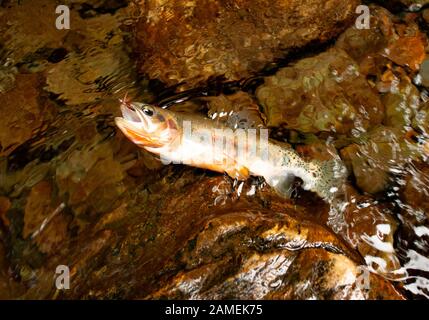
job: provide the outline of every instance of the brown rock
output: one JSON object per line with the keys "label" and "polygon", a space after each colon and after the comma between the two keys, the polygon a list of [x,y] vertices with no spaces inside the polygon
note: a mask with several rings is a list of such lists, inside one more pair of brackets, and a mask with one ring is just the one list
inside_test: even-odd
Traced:
{"label": "brown rock", "polygon": [[[55,0],[34,0],[32,1],[13,4],[7,8],[0,9],[0,42],[5,43],[8,49],[11,50],[10,58],[16,63],[21,62],[26,56],[35,52],[40,49],[51,48],[55,48],[61,45],[63,37],[67,35],[68,30],[59,30],[56,28],[55,21],[58,16],[55,11],[57,4]],[[73,13],[72,19],[78,16]],[[33,20],[28,18],[33,16]]]}
{"label": "brown rock", "polygon": [[429,196],[429,166],[420,164],[412,168],[410,173],[406,177],[405,181],[406,183],[404,187],[401,191],[401,195],[404,202],[411,206],[413,210],[422,210],[425,214],[428,220],[429,218],[429,202],[427,201]]}
{"label": "brown rock", "polygon": [[35,241],[37,244],[39,251],[46,254],[52,254],[59,250],[64,243],[68,240],[68,231],[69,219],[62,214],[61,207],[58,207],[51,212],[50,211],[50,215],[46,221],[46,224],[43,229],[35,237]]}
{"label": "brown rock", "polygon": [[353,26],[348,29],[341,35],[336,44],[336,47],[343,49],[354,59],[359,63],[362,73],[367,74],[380,75],[384,71],[384,67],[389,63],[393,62],[401,66],[408,67],[414,72],[418,70],[426,55],[425,48],[427,45],[427,37],[419,29],[418,25],[411,20],[403,22],[398,19],[386,9],[372,4],[370,7],[371,18],[370,29],[362,29],[360,30]]}
{"label": "brown rock", "polygon": [[429,1],[427,0],[398,0],[402,3],[412,9],[418,10],[420,8],[429,3]]}
{"label": "brown rock", "polygon": [[419,113],[419,110],[422,106],[419,90],[414,86],[410,77],[402,67],[396,66],[392,68],[389,64],[386,71],[381,75],[379,80],[376,85],[377,88],[382,95],[382,101],[385,106],[385,118],[383,123],[388,126],[407,131],[412,124],[417,129],[419,125],[416,120],[420,121],[424,115]]}
{"label": "brown rock", "polygon": [[427,102],[423,104],[422,104],[418,111],[415,114],[415,116],[412,121],[412,126],[417,130],[423,133],[424,136],[428,136],[429,132],[429,103]]}
{"label": "brown rock", "polygon": [[[161,289],[145,298],[196,299],[367,299],[374,295],[389,299],[401,299],[402,297],[394,288],[382,278],[372,275],[367,270],[368,289],[360,286],[361,267],[341,252],[343,245],[335,240],[329,232],[310,222],[299,222],[287,215],[273,215],[267,212],[248,212],[231,212],[208,221],[206,226],[196,237],[183,255],[184,269],[170,279]],[[375,283],[379,286],[385,286],[388,290],[381,293],[370,288]]]}
{"label": "brown rock", "polygon": [[13,66],[12,61],[9,59],[2,59],[2,57],[0,57],[0,94],[3,94],[13,88],[15,80],[15,77],[17,73],[17,68]]}
{"label": "brown rock", "polygon": [[401,173],[404,165],[414,159],[418,159],[421,155],[420,149],[414,142],[407,139],[406,134],[401,129],[391,128],[381,126],[374,129],[357,144],[352,144],[341,150],[341,156],[348,166],[353,172],[358,187],[363,191],[374,194],[385,190],[392,178],[392,173]]}
{"label": "brown rock", "polygon": [[20,75],[16,75],[15,87],[11,90],[4,94],[0,94],[0,125],[0,155],[8,155],[17,147],[26,140],[33,136],[34,132],[42,125],[45,116],[46,107],[39,102],[39,91],[38,91],[40,80],[38,75]]}
{"label": "brown rock", "polygon": [[284,125],[289,129],[293,129],[306,133],[317,133],[321,131],[343,133],[351,133],[358,135],[382,121],[384,108],[379,98],[367,83],[365,76],[361,74],[357,65],[343,50],[331,49],[324,53],[298,61],[295,65],[280,70],[273,76],[266,78],[265,84],[259,87],[256,93],[258,100],[263,107],[268,121],[268,125],[274,127]]}
{"label": "brown rock", "polygon": [[7,216],[6,215],[11,206],[10,200],[6,197],[2,196],[0,196],[0,219],[5,226],[9,226],[10,222]]}
{"label": "brown rock", "polygon": [[429,298],[427,291],[427,264],[421,262],[423,261],[427,262],[429,254],[429,207],[428,203],[429,189],[429,166],[425,163],[415,163],[409,169],[403,180],[404,185],[399,191],[400,200],[398,200],[400,211],[398,215],[401,222],[397,234],[397,249],[400,253],[403,260],[404,269],[408,272],[409,276],[404,280],[404,287],[412,293],[415,298],[421,299],[422,297]]}
{"label": "brown rock", "polygon": [[426,56],[425,48],[427,44],[427,40],[421,32],[416,35],[412,36],[404,36],[398,39],[393,43],[389,44],[387,57],[391,60],[397,64],[402,66],[406,66],[410,68],[414,71],[419,70],[421,64]]}
{"label": "brown rock", "polygon": [[429,9],[425,9],[424,11],[423,9],[422,16],[423,18],[426,23],[429,24]]}
{"label": "brown rock", "polygon": [[255,1],[237,0],[218,1],[208,0],[193,2],[151,0],[153,1],[141,1],[142,16],[137,25],[136,37],[137,49],[142,72],[153,78],[159,79],[169,85],[185,82],[184,87],[191,87],[204,82],[211,77],[225,76],[227,80],[235,80],[247,77],[251,74],[262,69],[266,63],[283,56],[288,49],[302,47],[313,41],[323,42],[333,37],[343,30],[351,21],[359,1],[329,0],[330,1],[312,0],[301,1],[295,0],[279,0],[275,1],[259,0]]}
{"label": "brown rock", "polygon": [[338,39],[335,46],[344,50],[357,62],[361,64],[374,67],[378,67],[378,63],[374,61],[375,57],[385,49],[389,42],[389,38],[394,34],[393,15],[387,10],[381,7],[372,5],[370,8],[371,17],[370,24],[370,29],[357,29],[356,26],[352,26],[345,31]]}
{"label": "brown rock", "polygon": [[394,214],[384,205],[378,203],[369,197],[360,195],[352,188],[348,188],[347,196],[348,204],[344,213],[344,217],[347,227],[341,233],[344,239],[361,254],[369,268],[375,272],[391,279],[399,279],[404,276],[397,253],[394,248],[394,237],[398,224],[394,218]]}
{"label": "brown rock", "polygon": [[25,292],[26,289],[24,285],[15,281],[12,277],[11,272],[10,274],[9,264],[6,258],[7,252],[4,246],[2,241],[0,241],[0,300],[14,299],[18,297]]}
{"label": "brown rock", "polygon": [[322,300],[326,299],[333,300],[361,300],[365,299],[370,300],[376,299],[383,300],[403,300],[404,298],[393,285],[380,276],[369,272],[366,267],[357,265],[351,260],[344,256],[317,249],[302,251],[291,265],[285,278],[285,285],[276,292],[274,291],[267,296],[268,299],[315,299]]}
{"label": "brown rock", "polygon": [[[207,177],[193,174],[190,169],[181,170],[179,175],[173,174],[174,170],[166,168],[162,178],[146,182],[148,189],[143,186],[139,187],[133,200],[101,218],[95,228],[82,229],[78,240],[58,260],[68,262],[72,271],[73,290],[60,293],[63,298],[100,298],[104,297],[153,298],[201,298],[288,299],[307,298],[332,299],[402,298],[392,285],[380,277],[368,274],[370,281],[370,290],[360,287],[361,259],[331,231],[308,218],[312,209],[280,198],[268,189],[253,188],[248,182],[241,189],[239,198],[230,181],[222,177]],[[303,290],[304,283],[309,283],[309,288]],[[75,250],[76,246],[83,249]],[[54,263],[53,257],[49,263]]]}
{"label": "brown rock", "polygon": [[[133,79],[130,71],[132,67],[125,51],[119,46],[107,48],[93,48],[91,51],[83,53],[72,53],[62,61],[50,68],[47,74],[47,90],[58,95],[60,99],[64,100],[70,105],[95,102],[100,100],[108,94],[113,96],[118,90],[108,83],[113,76],[116,82],[128,84],[132,83]],[[108,79],[101,83],[100,79]],[[117,94],[117,98],[121,97]]]}
{"label": "brown rock", "polygon": [[73,208],[76,215],[83,215],[82,218],[87,214],[96,215],[102,212],[108,212],[116,207],[116,202],[120,196],[125,191],[124,186],[121,182],[124,176],[124,169],[119,162],[113,159],[113,154],[110,144],[104,143],[92,148],[91,146],[83,150],[75,150],[62,164],[57,167],[56,174],[56,180],[59,190],[60,198],[68,194],[68,200],[67,204]]}
{"label": "brown rock", "polygon": [[23,237],[26,238],[30,235],[36,231],[41,227],[44,220],[51,214],[53,210],[51,204],[51,199],[52,187],[50,183],[46,181],[42,181],[37,184],[32,188],[27,200],[25,207],[25,215],[24,222]]}
{"label": "brown rock", "polygon": [[[221,269],[226,267],[222,262],[208,264],[196,269],[185,271],[172,280],[169,285],[147,298],[176,299],[180,298],[207,299],[274,299],[278,300],[303,299],[331,300],[336,299],[381,299],[404,299],[389,282],[380,277],[372,274],[357,266],[353,261],[342,255],[328,252],[322,249],[308,249],[296,252],[282,251],[278,250],[265,253],[254,253],[246,257],[242,257],[240,266],[226,274],[222,275]],[[368,288],[364,288],[360,278],[366,272]],[[379,290],[380,286],[385,290]]]}

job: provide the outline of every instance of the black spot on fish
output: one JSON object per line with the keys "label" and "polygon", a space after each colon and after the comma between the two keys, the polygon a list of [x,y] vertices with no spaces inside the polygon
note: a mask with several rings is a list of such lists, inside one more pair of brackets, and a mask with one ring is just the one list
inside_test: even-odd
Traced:
{"label": "black spot on fish", "polygon": [[157,120],[160,122],[165,122],[165,117],[163,115],[158,113],[157,116]]}

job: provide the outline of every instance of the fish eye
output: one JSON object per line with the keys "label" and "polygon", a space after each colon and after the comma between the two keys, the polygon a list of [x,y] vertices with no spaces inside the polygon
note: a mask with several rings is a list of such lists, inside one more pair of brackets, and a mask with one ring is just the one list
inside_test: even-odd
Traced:
{"label": "fish eye", "polygon": [[146,107],[143,108],[143,113],[148,116],[153,116],[153,112],[154,114],[153,110],[150,109]]}

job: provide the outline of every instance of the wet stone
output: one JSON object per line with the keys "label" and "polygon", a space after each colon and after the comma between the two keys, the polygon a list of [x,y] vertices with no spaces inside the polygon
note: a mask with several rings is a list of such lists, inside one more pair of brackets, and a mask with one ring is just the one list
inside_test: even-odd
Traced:
{"label": "wet stone", "polygon": [[306,133],[328,132],[359,135],[374,126],[381,123],[383,115],[384,108],[379,98],[368,84],[364,76],[360,73],[359,68],[353,59],[348,56],[343,50],[333,49],[313,57],[301,60],[292,66],[280,70],[273,76],[266,78],[265,84],[258,88],[256,93],[259,103],[263,106],[267,119],[267,125],[273,127],[284,125],[289,129],[293,129]]}
{"label": "wet stone", "polygon": [[425,59],[421,65],[420,72],[419,74],[421,78],[421,84],[426,87],[429,87],[429,60],[427,59]]}
{"label": "wet stone", "polygon": [[42,80],[40,76],[31,74],[23,75],[21,74],[16,76],[14,89],[9,90],[7,94],[0,94],[0,112],[2,116],[0,118],[0,155],[8,155],[20,145],[32,137],[42,125],[45,118],[49,118],[50,110],[50,105],[44,105],[39,97],[39,89]]}
{"label": "wet stone", "polygon": [[343,33],[336,42],[336,47],[340,48],[346,51],[360,66],[362,73],[379,77],[392,62],[403,67],[409,68],[413,73],[418,71],[426,55],[425,49],[427,45],[427,37],[419,28],[417,23],[411,20],[406,21],[402,21],[395,16],[386,9],[376,5],[371,5],[370,10],[371,16],[370,29],[357,29],[356,26],[352,26]]}
{"label": "wet stone", "polygon": [[[60,196],[68,195],[68,205],[73,207],[76,215],[95,214],[110,210],[120,196],[124,191],[124,187],[121,183],[123,176],[123,169],[119,163],[113,159],[112,151],[107,144],[102,144],[90,150],[74,151],[62,164],[58,166],[56,173],[56,180],[59,190]],[[102,175],[104,179],[99,179]]]}
{"label": "wet stone", "polygon": [[229,80],[241,79],[263,69],[264,65],[281,57],[287,49],[303,47],[313,41],[324,42],[339,34],[352,21],[358,1],[331,0],[327,1],[314,0],[298,1],[274,1],[259,0],[250,2],[233,0],[224,3],[210,0],[188,2],[186,6],[179,0],[160,1],[141,2],[142,16],[138,23],[135,37],[136,47],[141,72],[153,79],[158,79],[170,86],[184,82],[183,87],[193,87],[215,77],[224,77]]}
{"label": "wet stone", "polygon": [[[379,293],[363,288],[359,282],[360,270],[358,264],[346,256],[334,251],[341,250],[341,243],[330,242],[331,236],[317,226],[307,222],[299,223],[286,214],[277,216],[267,212],[261,215],[253,211],[251,215],[243,213],[230,213],[217,219],[231,222],[226,225],[215,220],[208,221],[211,228],[204,228],[195,240],[195,245],[184,256],[186,266],[184,270],[170,280],[159,290],[145,298],[194,299],[357,299],[366,299]],[[402,299],[401,295],[383,279],[368,273],[368,282],[388,288],[382,295],[388,299]],[[230,247],[233,252],[215,251],[217,255],[208,254],[207,250],[216,250],[220,241],[232,242]],[[318,249],[318,240],[326,245],[326,249]],[[228,241],[220,232],[228,231]],[[266,228],[274,223],[270,230]],[[256,224],[264,227],[256,228]],[[241,257],[238,262],[235,257]],[[243,227],[246,231],[243,235]],[[238,246],[232,243],[237,242]]]}
{"label": "wet stone", "polygon": [[373,194],[384,191],[392,181],[396,174],[401,174],[405,165],[413,160],[421,158],[421,152],[418,145],[414,142],[408,139],[403,131],[398,129],[385,127],[378,127],[373,130],[358,144],[352,144],[341,150],[341,156],[355,176],[357,186],[362,190],[368,193]]}

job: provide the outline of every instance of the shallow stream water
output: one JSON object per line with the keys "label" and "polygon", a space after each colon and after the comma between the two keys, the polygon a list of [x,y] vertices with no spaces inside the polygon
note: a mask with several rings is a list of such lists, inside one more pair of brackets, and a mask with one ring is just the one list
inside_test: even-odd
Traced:
{"label": "shallow stream water", "polygon": [[[52,0],[0,1],[0,298],[67,299],[76,298],[184,298],[301,299],[429,299],[429,140],[429,66],[427,37],[429,10],[422,7],[396,11],[371,4],[371,30],[357,30],[351,23],[335,36],[288,50],[245,74],[229,72],[229,51],[206,59],[207,64],[189,65],[183,75],[180,67],[168,68],[169,60],[153,50],[172,50],[173,46],[149,47],[150,40],[139,44],[139,34],[147,32],[139,21],[151,16],[141,1],[64,0],[70,8],[71,29],[59,30],[55,27],[57,2]],[[155,157],[127,140],[113,122],[120,115],[119,100],[126,95],[135,101],[159,104],[172,110],[197,113],[255,127],[269,127],[271,138],[289,144],[306,158],[329,159],[328,146],[339,155],[350,173],[345,185],[347,205],[339,220],[329,214],[329,206],[314,194],[302,190],[297,182],[291,199],[281,198],[262,180],[254,177],[244,182],[234,181],[225,175],[180,165],[163,166]],[[70,269],[71,290],[59,290],[53,281],[59,264]],[[212,49],[201,51],[178,32],[170,41],[186,44],[185,56],[191,61],[193,56],[203,56]],[[205,72],[216,70],[218,57],[228,72],[223,76],[205,78]],[[171,24],[184,22],[174,16],[173,11],[161,13],[171,17]],[[245,52],[242,62],[261,51],[255,45],[254,52]],[[223,38],[209,47],[224,49]],[[270,36],[255,34],[263,40]]]}

